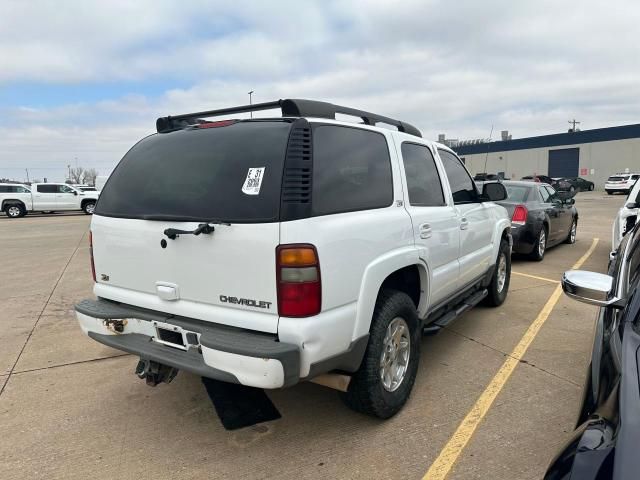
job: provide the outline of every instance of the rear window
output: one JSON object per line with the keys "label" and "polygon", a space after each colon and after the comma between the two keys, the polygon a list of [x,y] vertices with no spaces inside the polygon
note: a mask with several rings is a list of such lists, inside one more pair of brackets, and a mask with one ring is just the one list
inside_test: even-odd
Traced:
{"label": "rear window", "polygon": [[608,179],[608,181],[622,181],[627,180],[628,177],[616,176],[610,176]]}
{"label": "rear window", "polygon": [[505,185],[507,192],[507,196],[508,200],[515,202],[521,203],[525,203],[528,197],[530,189],[529,187],[512,185]]}
{"label": "rear window", "polygon": [[313,131],[313,170],[312,211],[313,215],[322,215],[387,207],[391,205],[393,198],[393,186],[390,159],[386,139],[382,134],[357,128],[327,125],[317,125]]}
{"label": "rear window", "polygon": [[95,213],[106,216],[163,220],[191,221],[224,220],[237,223],[278,221],[283,166],[291,123],[282,121],[247,121],[216,128],[196,128],[149,136],[138,143],[125,155],[103,189]]}

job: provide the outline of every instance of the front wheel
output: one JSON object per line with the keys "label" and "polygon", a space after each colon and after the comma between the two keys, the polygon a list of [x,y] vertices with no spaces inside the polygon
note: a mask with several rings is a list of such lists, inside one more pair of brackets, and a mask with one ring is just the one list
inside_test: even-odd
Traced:
{"label": "front wheel", "polygon": [[384,419],[389,418],[399,412],[410,396],[419,365],[421,333],[415,304],[406,293],[386,289],[381,291],[376,302],[367,348],[360,368],[352,377],[347,392],[341,394],[341,398],[347,406],[356,411]]}
{"label": "front wheel", "polygon": [[577,228],[577,220],[574,218],[571,225],[567,238],[566,238],[564,243],[570,244],[574,244],[576,240]]}
{"label": "front wheel", "polygon": [[95,209],[95,202],[88,202],[84,204],[83,209],[83,210],[86,214],[91,215],[94,213]]}
{"label": "front wheel", "polygon": [[511,256],[508,242],[503,239],[501,241],[495,268],[491,282],[488,288],[488,293],[484,303],[490,306],[500,306],[505,300],[509,289],[511,268]]}

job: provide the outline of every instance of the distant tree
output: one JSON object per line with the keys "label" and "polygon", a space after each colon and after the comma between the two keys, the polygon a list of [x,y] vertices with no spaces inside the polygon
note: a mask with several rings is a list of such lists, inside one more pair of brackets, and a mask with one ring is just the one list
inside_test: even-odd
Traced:
{"label": "distant tree", "polygon": [[85,170],[83,167],[73,167],[75,168],[70,168],[69,172],[70,174],[70,179],[74,184],[78,184],[82,183],[82,180]]}
{"label": "distant tree", "polygon": [[93,186],[95,186],[96,177],[98,176],[98,171],[94,168],[89,168],[84,171],[83,177],[83,183]]}

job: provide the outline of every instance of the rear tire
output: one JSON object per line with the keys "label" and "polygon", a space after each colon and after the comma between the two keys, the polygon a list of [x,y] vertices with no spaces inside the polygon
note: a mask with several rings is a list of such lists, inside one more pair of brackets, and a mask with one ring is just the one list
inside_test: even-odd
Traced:
{"label": "rear tire", "polygon": [[607,191],[608,196],[609,195],[612,195],[614,193],[611,191]]}
{"label": "rear tire", "polygon": [[538,235],[537,239],[532,252],[530,253],[529,258],[535,261],[542,261],[544,257],[546,250],[548,235],[546,227],[543,226],[540,231]]}
{"label": "rear tire", "polygon": [[591,191],[595,190],[594,189],[594,185],[590,185],[588,190]]}
{"label": "rear tire", "polygon": [[574,244],[576,240],[577,228],[577,220],[574,218],[571,225],[567,238],[565,239],[564,243],[569,244]]}
{"label": "rear tire", "polygon": [[394,290],[386,289],[381,291],[376,302],[367,348],[359,370],[353,375],[347,392],[341,394],[342,401],[353,410],[383,419],[389,418],[399,412],[409,398],[417,373],[420,357],[421,330],[415,304],[407,294]]}
{"label": "rear tire", "polygon": [[82,208],[85,213],[86,214],[91,215],[94,213],[95,209],[95,202],[86,202],[83,206]]}
{"label": "rear tire", "polygon": [[485,304],[493,307],[500,306],[505,300],[507,296],[510,282],[511,264],[511,256],[508,242],[503,239],[501,241],[493,276],[488,288],[488,294],[484,301]]}
{"label": "rear tire", "polygon": [[5,207],[5,213],[7,217],[12,218],[17,218],[22,217],[26,214],[26,210],[25,207],[19,204],[13,204]]}

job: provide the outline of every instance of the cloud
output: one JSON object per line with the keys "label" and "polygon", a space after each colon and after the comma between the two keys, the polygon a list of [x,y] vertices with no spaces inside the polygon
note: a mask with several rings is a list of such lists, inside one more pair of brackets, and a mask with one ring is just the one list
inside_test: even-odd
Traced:
{"label": "cloud", "polygon": [[[495,131],[509,129],[515,137],[564,131],[575,115],[584,129],[637,122],[640,102],[636,93],[640,70],[635,21],[640,15],[640,4],[628,0],[606,4],[589,0],[576,4],[545,0],[533,2],[420,1],[210,2],[195,0],[184,3],[164,1],[118,2],[10,2],[4,6],[0,37],[0,89],[27,83],[64,89],[77,85],[98,90],[91,98],[68,96],[46,109],[23,98],[0,105],[0,169],[39,165],[59,165],[61,176],[69,159],[78,156],[83,164],[108,171],[138,138],[153,131],[156,116],[246,103],[248,91],[255,90],[254,102],[289,97],[318,98],[382,113],[417,125],[431,139],[441,132],[457,138],[487,137],[492,124]],[[162,93],[100,94],[101,84],[169,85]]]}

